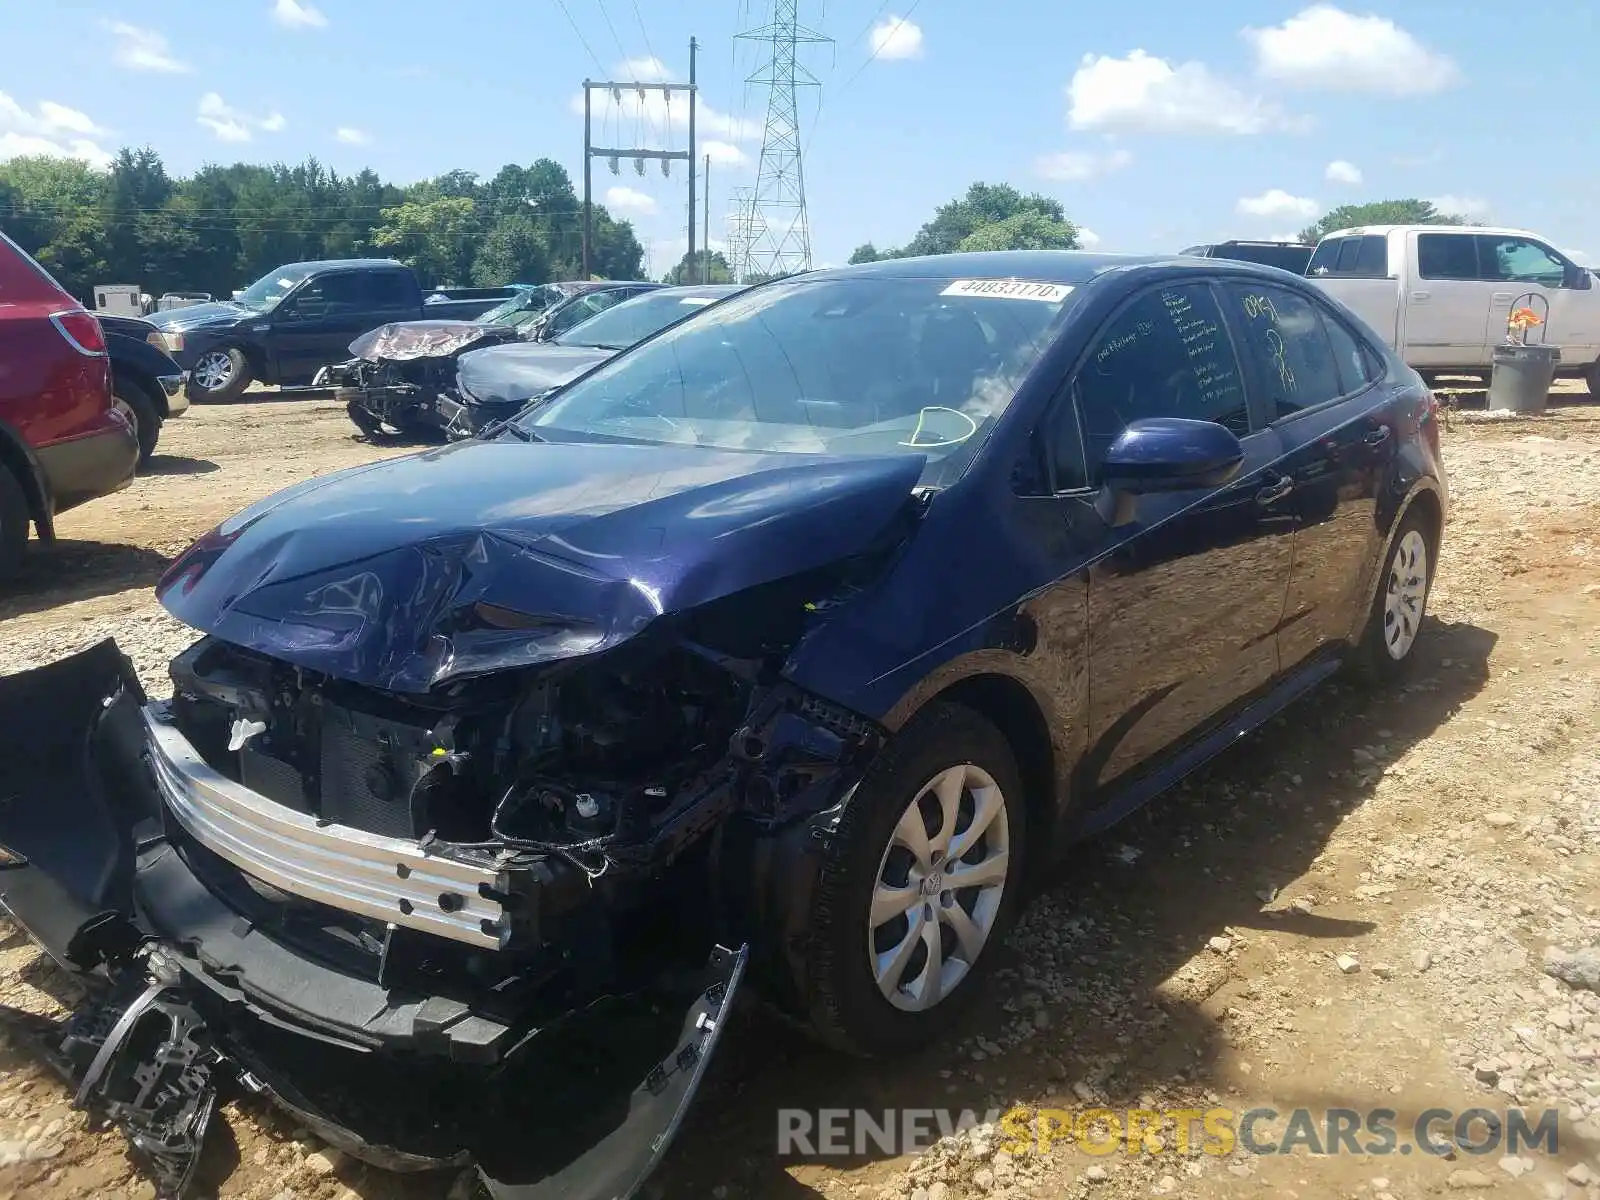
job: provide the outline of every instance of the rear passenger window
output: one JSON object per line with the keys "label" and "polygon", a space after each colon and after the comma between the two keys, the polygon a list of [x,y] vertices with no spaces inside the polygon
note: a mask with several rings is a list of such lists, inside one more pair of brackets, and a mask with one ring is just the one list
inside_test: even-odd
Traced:
{"label": "rear passenger window", "polygon": [[1478,280],[1484,278],[1479,269],[1476,237],[1470,234],[1419,234],[1417,258],[1419,275],[1426,279],[1453,280]]}
{"label": "rear passenger window", "polygon": [[1313,276],[1386,277],[1388,273],[1387,250],[1387,238],[1382,235],[1361,235],[1326,240],[1319,245],[1305,273]]}
{"label": "rear passenger window", "polygon": [[1342,394],[1350,394],[1361,390],[1377,378],[1378,370],[1373,355],[1348,329],[1340,320],[1323,309],[1322,318],[1324,328],[1327,333],[1342,385]]}
{"label": "rear passenger window", "polygon": [[1273,419],[1334,400],[1345,393],[1332,345],[1323,325],[1318,306],[1294,292],[1270,286],[1253,286],[1231,283],[1225,288],[1235,320],[1244,332],[1243,354],[1250,360]]}
{"label": "rear passenger window", "polygon": [[371,306],[378,310],[416,308],[417,300],[410,277],[398,272],[370,272],[368,288]]}
{"label": "rear passenger window", "polygon": [[[1203,283],[1170,286],[1145,292],[1102,330],[1074,382],[1089,478],[1072,482],[1063,474],[1082,468],[1058,454],[1057,477],[1060,489],[1094,482],[1103,453],[1130,422],[1149,417],[1175,417],[1217,421],[1242,437],[1250,432],[1248,410],[1233,347],[1211,286]],[[1074,447],[1068,436],[1057,442],[1063,449]]]}

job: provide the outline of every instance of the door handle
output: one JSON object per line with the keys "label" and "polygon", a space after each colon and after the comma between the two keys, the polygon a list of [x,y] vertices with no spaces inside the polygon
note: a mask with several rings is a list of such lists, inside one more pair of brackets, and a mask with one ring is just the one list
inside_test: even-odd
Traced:
{"label": "door handle", "polygon": [[1292,493],[1295,486],[1293,478],[1289,476],[1282,476],[1257,492],[1255,498],[1257,503],[1263,507],[1272,505],[1282,500]]}
{"label": "door handle", "polygon": [[1504,303],[1509,304],[1513,298],[1512,293],[1492,293],[1492,300],[1496,303]]}
{"label": "door handle", "polygon": [[1391,437],[1391,429],[1385,425],[1369,432],[1364,436],[1363,441],[1366,446],[1375,447],[1383,444]]}
{"label": "door handle", "polygon": [[1430,298],[1431,293],[1427,291],[1414,291],[1410,293],[1410,300],[1417,302],[1425,302]]}

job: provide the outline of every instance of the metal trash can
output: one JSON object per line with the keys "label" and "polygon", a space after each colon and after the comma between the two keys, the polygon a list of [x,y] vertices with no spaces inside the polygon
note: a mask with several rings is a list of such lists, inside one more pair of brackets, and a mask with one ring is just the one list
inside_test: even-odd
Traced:
{"label": "metal trash can", "polygon": [[1560,357],[1560,346],[1503,344],[1494,347],[1491,379],[1487,397],[1487,408],[1491,410],[1509,410],[1521,413],[1542,413],[1546,410],[1549,394]]}

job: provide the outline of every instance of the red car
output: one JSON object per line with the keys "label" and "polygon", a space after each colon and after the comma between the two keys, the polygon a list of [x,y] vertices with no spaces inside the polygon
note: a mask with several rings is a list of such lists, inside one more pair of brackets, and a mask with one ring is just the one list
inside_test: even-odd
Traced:
{"label": "red car", "polygon": [[136,433],[127,418],[114,406],[105,337],[98,321],[29,256],[0,231],[0,578],[16,570],[26,550],[30,523],[44,542],[54,538],[54,514],[127,486],[133,476],[139,453]]}

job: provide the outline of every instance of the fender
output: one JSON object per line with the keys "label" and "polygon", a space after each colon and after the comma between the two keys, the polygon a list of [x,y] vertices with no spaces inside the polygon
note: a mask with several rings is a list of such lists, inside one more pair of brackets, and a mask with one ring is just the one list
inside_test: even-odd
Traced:
{"label": "fender", "polygon": [[157,407],[159,415],[164,419],[171,416],[165,390],[158,381],[160,376],[181,374],[181,367],[167,355],[148,343],[126,335],[107,332],[106,337],[113,375],[121,375],[142,388]]}
{"label": "fender", "polygon": [[41,542],[52,542],[55,537],[53,522],[55,503],[48,478],[36,454],[16,428],[0,418],[0,469],[9,468],[18,475],[29,507],[29,511]]}

